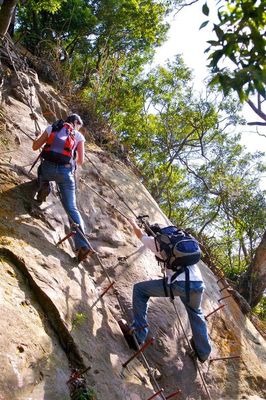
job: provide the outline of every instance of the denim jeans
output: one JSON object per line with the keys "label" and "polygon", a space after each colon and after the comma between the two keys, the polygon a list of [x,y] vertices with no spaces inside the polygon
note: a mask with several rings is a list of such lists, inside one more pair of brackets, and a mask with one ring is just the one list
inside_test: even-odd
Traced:
{"label": "denim jeans", "polygon": [[[207,327],[205,319],[201,309],[201,305],[202,295],[204,287],[203,282],[190,281],[190,299],[187,303],[185,289],[185,282],[181,281],[175,281],[172,285],[173,294],[180,297],[186,309],[188,316],[196,349],[201,359],[206,360],[211,353],[211,348],[208,336]],[[150,297],[165,297],[165,293],[163,285],[163,279],[140,282],[134,285],[133,290],[133,314],[134,318],[132,326],[135,330],[136,337],[139,343],[143,343],[146,339],[148,333],[147,320],[148,301]],[[169,285],[166,286],[169,293]]]}
{"label": "denim jeans", "polygon": [[[84,234],[85,233],[84,224],[83,220],[77,208],[76,201],[76,187],[74,174],[72,165],[66,166],[57,164],[47,161],[43,161],[40,167],[39,186],[39,190],[49,185],[49,181],[54,181],[57,183],[60,193],[61,200],[64,208],[69,217],[77,224]],[[81,234],[77,233],[74,236],[75,249],[77,250],[81,247],[89,247],[88,244],[82,236]]]}

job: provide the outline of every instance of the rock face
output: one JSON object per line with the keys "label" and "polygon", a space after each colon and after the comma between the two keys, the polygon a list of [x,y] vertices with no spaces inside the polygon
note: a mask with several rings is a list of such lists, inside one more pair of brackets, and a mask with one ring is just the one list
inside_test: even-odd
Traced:
{"label": "rock face", "polygon": [[[31,142],[34,135],[34,122],[29,118],[30,109],[21,99],[21,92],[12,86],[12,91],[3,95],[0,117],[0,259],[1,269],[0,290],[1,312],[0,339],[0,400],[59,400],[74,398],[69,380],[74,370],[85,371],[83,375],[88,387],[94,388],[98,400],[149,400],[158,390],[140,359],[136,359],[126,368],[121,367],[132,355],[118,327],[117,320],[122,317],[130,320],[132,287],[136,282],[161,276],[161,272],[153,256],[133,235],[130,227],[123,216],[149,214],[151,222],[168,223],[167,219],[140,181],[123,163],[91,144],[86,145],[86,163],[77,173],[78,203],[87,227],[88,237],[98,254],[79,265],[73,259],[74,255],[70,240],[59,246],[55,244],[68,233],[68,221],[55,191],[39,209],[32,201],[36,190],[35,176],[36,167],[30,175],[27,170],[37,155],[31,150]],[[206,288],[202,304],[205,316],[224,304],[225,306],[208,318],[208,327],[213,346],[212,361],[199,366],[211,399],[266,399],[266,345],[262,337],[232,298],[220,299],[229,295],[211,271],[201,262]],[[183,332],[190,338],[190,329],[185,310],[178,298],[174,301],[180,321],[169,299],[155,299],[150,300],[149,316],[150,332],[157,340],[145,353],[149,364],[160,372],[159,388],[164,388],[164,397],[180,389],[181,393],[174,398],[195,400],[208,398],[200,376],[186,351],[187,342]],[[35,81],[37,110],[44,112],[46,101],[38,101],[38,94],[48,99],[54,89]],[[57,118],[66,114],[66,108],[56,99]],[[46,120],[39,114],[38,124],[45,129]],[[112,288],[101,298],[103,292],[109,285],[113,281],[116,292]],[[225,360],[215,360],[215,358],[240,356]],[[163,397],[157,394],[157,400]]]}
{"label": "rock face", "polygon": [[47,319],[46,315],[35,296],[23,274],[12,261],[8,255],[2,253],[0,265],[1,285],[1,340],[0,344],[1,374],[4,378],[1,384],[1,394],[4,399],[26,399],[31,398],[38,399],[47,398],[56,399],[69,398],[69,391],[65,384],[69,377],[70,370],[67,357]]}

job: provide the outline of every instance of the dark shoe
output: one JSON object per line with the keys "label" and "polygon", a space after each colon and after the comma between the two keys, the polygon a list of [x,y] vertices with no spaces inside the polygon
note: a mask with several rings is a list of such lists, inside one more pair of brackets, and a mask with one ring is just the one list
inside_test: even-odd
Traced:
{"label": "dark shoe", "polygon": [[38,203],[39,204],[46,201],[47,196],[49,195],[51,190],[50,187],[49,183],[42,186],[42,188],[38,191],[37,195],[36,200]]}
{"label": "dark shoe", "polygon": [[194,354],[198,360],[202,363],[204,363],[208,358],[208,357],[205,359],[201,358],[198,353],[196,349],[194,340],[192,337],[190,340],[190,344],[193,350]]}
{"label": "dark shoe", "polygon": [[79,263],[84,260],[89,256],[91,256],[94,252],[95,251],[88,247],[81,247],[77,252],[77,258]]}
{"label": "dark shoe", "polygon": [[135,338],[133,337],[131,328],[128,326],[127,322],[123,319],[122,319],[118,321],[119,326],[130,349],[136,351],[139,349],[136,342]]}

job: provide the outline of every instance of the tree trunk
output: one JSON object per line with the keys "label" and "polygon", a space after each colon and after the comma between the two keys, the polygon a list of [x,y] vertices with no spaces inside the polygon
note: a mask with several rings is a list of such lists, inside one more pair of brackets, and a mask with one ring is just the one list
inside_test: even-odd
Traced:
{"label": "tree trunk", "polygon": [[254,258],[246,272],[242,275],[239,282],[238,289],[239,293],[245,298],[252,308],[256,306],[260,301],[262,297],[266,287],[266,232],[265,230],[262,240],[257,249]]}
{"label": "tree trunk", "polygon": [[8,31],[7,31],[11,38],[13,38],[14,34],[16,19],[16,8],[15,6],[13,13],[13,15],[12,15],[8,29]]}
{"label": "tree trunk", "polygon": [[18,0],[4,0],[0,10],[0,36],[5,36],[7,32],[14,13],[15,8],[18,2]]}

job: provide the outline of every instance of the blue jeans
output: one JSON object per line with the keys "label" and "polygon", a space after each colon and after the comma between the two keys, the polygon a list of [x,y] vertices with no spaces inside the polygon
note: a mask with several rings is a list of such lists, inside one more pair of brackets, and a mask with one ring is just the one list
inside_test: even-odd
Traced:
{"label": "blue jeans", "polygon": [[[43,161],[40,167],[39,184],[39,190],[49,185],[49,181],[54,181],[57,183],[60,193],[61,200],[64,208],[69,217],[77,224],[84,234],[85,233],[84,224],[83,220],[77,208],[76,201],[76,187],[74,174],[72,165],[61,165],[48,161]],[[81,247],[89,247],[88,244],[81,234],[77,233],[74,236],[75,249],[77,250]]]}
{"label": "blue jeans", "polygon": [[[208,336],[206,321],[201,309],[201,305],[202,295],[204,287],[203,282],[190,281],[190,299],[187,303],[185,289],[185,282],[181,281],[175,281],[172,285],[173,295],[179,296],[185,307],[187,312],[191,327],[193,338],[197,352],[202,360],[207,359],[211,352],[211,348]],[[136,337],[139,343],[143,343],[146,339],[148,333],[147,320],[148,301],[150,297],[165,297],[165,293],[163,285],[163,279],[140,282],[134,285],[133,290],[133,312],[134,318],[132,326],[135,330]],[[166,285],[166,286],[169,294],[169,285]]]}

